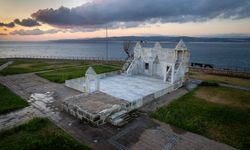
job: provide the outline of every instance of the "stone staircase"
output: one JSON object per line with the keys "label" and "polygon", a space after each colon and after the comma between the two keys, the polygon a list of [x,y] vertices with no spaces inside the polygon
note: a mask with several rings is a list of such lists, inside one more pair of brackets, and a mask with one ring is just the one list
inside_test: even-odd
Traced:
{"label": "stone staircase", "polygon": [[109,121],[112,125],[120,127],[126,124],[131,120],[132,120],[131,116],[128,114],[127,110],[122,110],[120,111],[119,111],[113,114],[109,117]]}
{"label": "stone staircase", "polygon": [[132,62],[134,58],[134,57],[132,54],[126,61],[122,68],[122,72],[125,72],[128,68]]}

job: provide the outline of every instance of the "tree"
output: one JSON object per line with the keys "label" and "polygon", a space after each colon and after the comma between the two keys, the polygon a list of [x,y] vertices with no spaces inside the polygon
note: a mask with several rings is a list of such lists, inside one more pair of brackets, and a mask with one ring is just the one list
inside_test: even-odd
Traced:
{"label": "tree", "polygon": [[124,41],[123,45],[123,49],[126,54],[127,54],[127,55],[129,59],[130,55],[129,50],[131,45],[131,41]]}

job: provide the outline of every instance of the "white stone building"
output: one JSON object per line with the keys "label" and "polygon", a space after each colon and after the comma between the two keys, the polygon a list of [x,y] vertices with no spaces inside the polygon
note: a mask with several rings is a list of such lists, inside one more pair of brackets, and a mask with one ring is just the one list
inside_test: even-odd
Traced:
{"label": "white stone building", "polygon": [[65,99],[63,106],[64,110],[80,119],[84,119],[88,120],[94,124],[99,125],[108,122],[114,125],[120,125],[126,123],[127,114],[131,111],[140,107],[156,99],[181,87],[185,79],[185,75],[188,69],[190,55],[183,41],[180,41],[175,48],[171,49],[164,48],[157,42],[154,47],[150,48],[141,46],[138,42],[134,49],[134,55],[133,59],[128,59],[124,66],[124,73],[115,72],[100,74],[96,74],[93,68],[90,67],[87,71],[84,77],[76,79],[68,80],[65,83],[66,86],[85,93]]}
{"label": "white stone building", "polygon": [[126,72],[129,75],[136,75],[140,74],[154,77],[155,78],[161,79],[164,81],[162,82],[167,82],[173,84],[179,81],[183,82],[184,81],[185,73],[188,72],[188,69],[190,54],[188,51],[186,46],[182,40],[177,44],[177,45],[175,49],[162,48],[159,42],[157,42],[153,48],[146,48],[142,47],[140,43],[138,42],[135,47],[134,50],[134,59],[130,65]]}

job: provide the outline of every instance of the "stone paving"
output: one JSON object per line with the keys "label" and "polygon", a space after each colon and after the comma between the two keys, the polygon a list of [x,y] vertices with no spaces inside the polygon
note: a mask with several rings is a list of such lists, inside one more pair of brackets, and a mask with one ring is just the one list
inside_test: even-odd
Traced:
{"label": "stone paving", "polygon": [[[28,101],[31,106],[19,111],[21,115],[19,118],[18,114],[15,120],[15,112],[14,114],[10,114],[3,116],[1,116],[1,118],[5,118],[5,120],[9,120],[10,124],[10,125],[14,124],[18,122],[23,122],[23,120],[28,120],[35,116],[41,116],[41,113],[42,114],[55,122],[60,122],[61,119],[60,114],[61,103],[57,100],[61,100],[63,99],[67,96],[71,96],[75,94],[79,94],[79,92],[74,91],[63,86],[63,85],[51,83],[48,81],[37,76],[33,74],[24,74],[20,75],[6,76],[4,77],[0,76],[0,81],[1,83],[9,88],[14,92],[20,96]],[[34,99],[29,98],[33,94],[44,94],[48,92],[52,92],[54,93],[50,101],[42,97]],[[1,126],[0,124],[0,128],[8,127],[8,124]],[[4,123],[5,124],[4,119],[0,121]]]}
{"label": "stone paving", "polygon": [[150,77],[138,75],[131,76],[123,75],[118,75],[114,76],[108,77],[101,79],[100,80],[100,91],[107,94],[111,95],[120,99],[123,99],[129,102],[134,102],[139,100],[146,96],[150,95],[167,88],[170,87],[170,84],[166,83],[159,79],[155,79]]}
{"label": "stone paving", "polygon": [[[140,112],[138,118],[121,128],[114,127],[108,124],[102,126],[98,128],[94,127],[83,121],[78,120],[61,110],[61,103],[64,98],[80,94],[78,92],[68,88],[61,84],[52,83],[33,74],[24,74],[20,75],[0,77],[0,82],[8,87],[22,97],[28,100],[31,106],[15,112],[6,115],[0,116],[0,128],[6,128],[11,127],[24,121],[29,119],[34,116],[45,116],[52,120],[57,125],[82,143],[90,145],[93,149],[110,150],[116,149],[120,150],[133,149],[139,149],[147,150],[151,149],[158,150],[167,150],[198,149],[209,149],[213,150],[230,149],[234,149],[226,144],[222,144],[198,135],[178,129],[152,119],[148,117],[147,113]],[[186,90],[182,88],[175,91],[172,95],[168,94],[159,99],[160,104],[162,105],[172,100],[172,98],[177,98],[186,92]],[[43,94],[47,92],[53,92],[52,99],[48,100],[41,98],[29,99],[31,94],[37,93]],[[157,104],[152,108],[156,109]],[[148,109],[143,111],[146,111],[151,109]]]}
{"label": "stone paving", "polygon": [[127,149],[134,150],[181,150],[185,149],[210,150],[229,150],[233,148],[225,144],[219,143],[201,136],[182,130],[160,122],[155,120],[153,120],[146,115],[143,115],[135,120],[121,131],[108,140],[109,142],[119,150],[129,150]]}
{"label": "stone paving", "polygon": [[2,115],[0,115],[0,130],[15,127],[13,126],[17,126],[29,120],[34,117],[40,117],[44,116],[40,111],[36,109],[32,106],[27,107],[20,110],[15,111],[8,114]]}

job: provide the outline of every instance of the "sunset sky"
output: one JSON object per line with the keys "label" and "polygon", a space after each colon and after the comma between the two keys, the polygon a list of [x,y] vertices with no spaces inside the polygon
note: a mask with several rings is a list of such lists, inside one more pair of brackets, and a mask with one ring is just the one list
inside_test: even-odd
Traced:
{"label": "sunset sky", "polygon": [[250,35],[250,0],[0,0],[0,40],[9,40],[14,41],[19,40],[23,41],[26,40],[35,41],[57,39],[89,38],[94,37],[104,37],[106,25],[109,29],[109,36],[147,36],[156,35],[177,36],[181,35],[188,36],[205,36],[225,34],[243,34]]}

